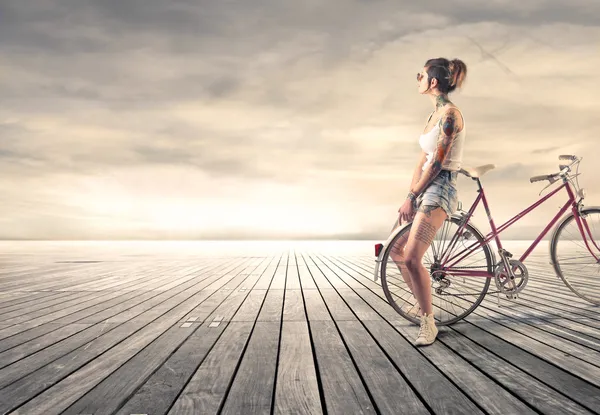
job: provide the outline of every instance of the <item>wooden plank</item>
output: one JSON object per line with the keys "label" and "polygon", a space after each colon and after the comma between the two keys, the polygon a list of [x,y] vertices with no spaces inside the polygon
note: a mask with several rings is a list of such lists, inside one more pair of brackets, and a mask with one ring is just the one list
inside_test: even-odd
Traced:
{"label": "wooden plank", "polygon": [[257,321],[264,322],[278,322],[281,320],[283,305],[284,294],[284,290],[274,289],[269,289],[266,296],[265,301],[262,307],[259,315]]}
{"label": "wooden plank", "polygon": [[[513,387],[516,394],[527,397],[527,393],[521,394],[522,390],[527,390],[527,384],[534,384],[538,389],[546,387],[534,378],[525,375],[521,385],[521,379],[518,372],[513,380],[512,374],[517,372],[515,367],[507,368],[506,363],[494,360],[493,357],[485,356],[480,360],[486,365],[478,370],[475,360],[463,358],[453,352],[460,349],[449,349],[445,337],[446,329],[442,328],[435,347],[420,348],[419,352],[425,356],[466,394],[481,407],[490,413],[508,413],[523,414],[532,413],[530,408],[507,390]],[[405,319],[400,319],[397,313],[381,297],[369,290],[364,290],[361,294],[388,322],[393,323],[395,329],[408,339],[413,341],[417,332]],[[480,353],[487,353],[475,344],[471,347]],[[498,371],[505,376],[498,378],[493,375]],[[535,396],[531,405],[535,405]]]}
{"label": "wooden plank", "polygon": [[520,321],[536,324],[545,330],[555,333],[560,333],[561,336],[569,336],[577,342],[579,337],[583,335],[589,338],[591,342],[600,339],[600,323],[593,320],[580,318],[573,318],[566,313],[552,307],[551,302],[549,306],[542,305],[547,303],[519,300],[510,307],[499,307],[495,304],[489,301],[484,301],[480,306],[482,309],[491,310],[508,317],[516,317]]}
{"label": "wooden plank", "polygon": [[34,322],[30,322],[21,324],[7,326],[7,328],[0,330],[0,350],[6,350],[45,334],[51,331],[59,328],[65,325],[77,322],[82,323],[88,323],[81,320],[90,314],[109,307],[116,303],[126,300],[135,296],[140,296],[136,293],[132,293],[123,297],[118,297],[103,303],[102,302],[79,313],[74,313],[58,319],[41,319]]}
{"label": "wooden plank", "polygon": [[[87,295],[80,293],[69,293],[65,297],[54,298],[39,302],[35,305],[31,305],[26,308],[22,308],[8,312],[1,316],[6,324],[16,324],[23,323],[41,316],[45,316],[55,311],[72,306],[80,305],[80,309],[84,309],[87,304],[90,304],[85,300],[94,300],[98,298],[98,294]],[[103,298],[109,299],[114,295],[111,293],[109,294],[105,294]]]}
{"label": "wooden plank", "polygon": [[[105,414],[111,414],[120,407],[123,401],[136,390],[138,386],[154,372],[165,360],[177,348],[199,327],[198,323],[185,328],[178,324],[171,327],[145,347],[139,347],[140,351],[134,356],[100,382],[96,386],[67,408],[60,414],[69,415],[76,415],[87,413],[98,415]],[[103,373],[108,373],[108,370]]]}
{"label": "wooden plank", "polygon": [[[147,308],[142,307],[142,312],[163,301],[170,296],[167,293],[157,294],[150,292],[139,295],[135,293],[128,293],[121,296],[117,296],[111,300],[86,309],[87,310],[71,314],[61,318],[49,321],[44,324],[45,318],[35,322],[29,322],[25,325],[17,326],[13,326],[8,330],[0,330],[0,335],[11,336],[0,341],[0,350],[6,350],[24,342],[30,340],[47,333],[59,327],[58,323],[64,325],[74,323],[90,323],[99,322],[118,314],[139,304],[144,303]],[[199,283],[193,277],[189,277],[187,282],[185,282],[176,290],[171,295],[175,295],[188,287],[192,286]],[[139,313],[133,313],[133,317],[139,315]],[[145,302],[148,298],[149,302]]]}
{"label": "wooden plank", "polygon": [[38,351],[77,334],[90,327],[92,324],[75,323],[59,327],[52,332],[20,345],[0,353],[0,368],[3,368]]}
{"label": "wooden plank", "polygon": [[289,260],[287,268],[286,285],[286,290],[298,290],[301,288],[298,270],[296,262],[295,257],[291,256]]}
{"label": "wooden plank", "polygon": [[30,289],[34,291],[40,291],[54,286],[53,284],[64,280],[66,276],[71,277],[82,272],[84,270],[94,270],[93,274],[87,277],[82,277],[82,279],[91,280],[105,274],[102,274],[102,270],[106,269],[107,264],[64,264],[54,267],[45,264],[31,271],[23,273],[16,273],[3,277],[0,281],[0,289],[3,291],[17,290],[25,285]]}
{"label": "wooden plank", "polygon": [[306,317],[302,292],[300,289],[285,289],[285,297],[283,311],[283,317],[284,321],[306,321]]}
{"label": "wooden plank", "polygon": [[[559,394],[512,366],[507,366],[505,362],[499,361],[492,355],[487,355],[480,359],[473,359],[462,352],[466,350],[481,354],[486,352],[473,343],[463,349],[449,349],[448,337],[444,337],[435,347],[422,348],[420,352],[437,368],[445,374],[463,393],[467,395],[485,411],[492,414],[517,414],[522,415],[538,413],[521,401],[519,397],[526,400],[531,406],[543,409],[543,413],[553,413],[559,408],[551,408],[553,400],[549,402],[544,401],[544,405],[538,405],[540,396],[561,397]],[[396,325],[397,330],[406,337],[410,338],[415,334],[408,331],[406,324],[402,326]],[[574,406],[570,400],[564,407],[572,410]],[[530,391],[538,388],[543,395]],[[517,396],[509,392],[511,388]]]}
{"label": "wooden plank", "polygon": [[600,389],[581,379],[572,375],[568,371],[562,370],[542,359],[535,357],[512,344],[507,340],[492,335],[470,324],[468,326],[462,325],[454,325],[452,329],[498,356],[548,385],[588,409],[600,408]]}
{"label": "wooden plank", "polygon": [[[209,328],[207,322],[193,333],[169,358],[134,394],[117,413],[117,415],[144,414],[166,414],[185,386],[209,353],[229,323],[225,322],[217,327]],[[224,368],[220,368],[214,372],[218,372]]]}
{"label": "wooden plank", "polygon": [[[122,311],[113,317],[106,319],[110,323],[118,323],[126,321],[132,321],[137,318],[142,312],[155,313],[159,313],[160,311],[154,308],[155,301],[148,301]],[[205,291],[202,296],[207,297],[211,294],[210,290],[216,290],[220,285],[215,286],[210,284],[220,283],[218,282],[225,283],[229,280],[222,280],[221,275],[212,275],[199,281],[193,281],[196,283],[191,286]],[[175,292],[180,292],[183,290],[178,290]],[[228,278],[234,278],[233,276]]]}
{"label": "wooden plank", "polygon": [[[564,341],[561,349],[549,346],[536,339],[521,334],[498,323],[488,320],[476,319],[470,316],[465,319],[476,327],[484,330],[488,333],[493,334],[494,338],[505,340],[518,347],[553,364],[566,371],[574,374],[592,384],[600,387],[600,367],[582,360],[581,356],[569,354],[569,351],[577,350],[582,354],[584,349],[573,344],[569,345]],[[597,353],[589,349],[587,357]],[[536,334],[537,337],[543,337],[539,330]],[[472,329],[469,325],[469,331]]]}
{"label": "wooden plank", "polygon": [[[366,328],[394,363],[399,370],[419,395],[421,399],[425,400],[434,413],[443,412],[448,405],[459,413],[483,413],[480,409],[439,371],[417,351],[412,344],[393,330],[391,325],[382,318],[366,299],[366,294],[371,291],[367,289],[340,288],[336,290],[348,306],[352,309],[359,319],[365,323]],[[336,274],[341,277],[345,273],[344,269],[338,268]],[[329,264],[332,271],[336,269],[335,264]]]}
{"label": "wooden plank", "polygon": [[286,265],[287,261],[282,259],[276,270],[269,289],[276,290],[282,290],[285,288],[286,282],[287,267]]}
{"label": "wooden plank", "polygon": [[6,300],[0,303],[0,317],[7,312],[19,309],[29,309],[30,305],[35,304],[46,299],[59,298],[68,294],[67,293],[53,292],[27,292],[17,296],[9,296],[9,293],[4,293],[7,295],[2,299]]}
{"label": "wooden plank", "polygon": [[396,369],[374,340],[365,329],[359,321],[338,321],[337,325],[342,337],[352,356],[372,396],[379,413],[394,414],[400,413],[423,414],[429,414],[429,411],[400,373]]}
{"label": "wooden plank", "polygon": [[247,413],[268,413],[271,409],[277,359],[277,353],[280,335],[280,322],[257,321],[239,367],[220,413],[224,415]]}
{"label": "wooden plank", "polygon": [[[202,290],[203,287],[207,287],[210,284],[214,284],[212,283],[217,282],[222,285],[228,282],[220,279],[218,275],[213,278],[208,278],[208,281],[204,281],[202,285],[195,284],[190,288],[197,292],[194,296],[196,303],[192,307],[192,308],[196,307],[197,302],[210,295],[211,291]],[[145,313],[143,319],[139,319],[139,322],[146,323],[154,318],[152,311],[155,310],[151,310]],[[107,394],[116,391],[113,389],[108,392],[107,393],[106,388],[100,388],[103,394]],[[136,321],[131,321],[124,326],[131,326],[135,325]],[[127,388],[123,386],[123,387],[118,388],[118,391],[122,391]],[[143,364],[142,367],[146,368],[152,366],[151,364],[149,365]],[[165,347],[159,347],[160,350],[168,350],[168,347],[164,348]],[[156,353],[152,353],[154,357],[161,355]],[[75,372],[75,375],[72,375],[67,378],[68,380],[72,376],[77,376],[77,372]],[[174,312],[171,310],[166,313],[168,314]],[[127,378],[123,375],[118,378]],[[190,301],[189,297],[184,303]],[[178,323],[175,327],[181,327]],[[197,323],[193,325],[197,328]],[[127,384],[131,387],[131,382]],[[125,342],[129,341],[131,339],[127,339]],[[181,308],[181,305],[177,306]],[[121,346],[117,345],[117,348]],[[114,402],[117,399],[113,399]],[[93,362],[91,364],[93,367]],[[184,299],[184,297],[181,298]],[[160,309],[160,307],[157,308]],[[181,293],[184,294],[186,293]],[[112,349],[111,352],[112,354]],[[60,385],[63,383],[59,384]]]}
{"label": "wooden plank", "polygon": [[[181,348],[185,352],[179,353],[180,348],[169,359],[141,388],[132,399],[127,402],[124,407],[137,413],[165,413],[177,397],[180,391],[193,374],[188,364],[185,368],[181,368],[185,363],[181,360],[190,353],[188,344],[198,343],[198,338],[194,341],[192,337],[192,341],[187,340]],[[220,298],[221,302],[212,302],[212,307],[207,305],[202,308],[197,307],[188,314],[188,318],[197,318],[201,320],[210,315],[201,330],[207,338],[212,340],[208,343],[204,342],[203,353],[198,356],[192,354],[191,358],[197,368],[208,352],[210,347],[215,342],[223,329],[227,324],[226,320],[216,325],[211,324],[211,316],[218,314],[227,319],[228,309],[239,309],[239,304],[247,298],[241,296],[235,297],[238,302],[237,307],[231,307],[231,302],[226,303],[222,301],[225,295],[229,295],[228,299],[232,298],[232,294],[238,290],[222,289],[213,294],[209,299]],[[238,288],[243,285],[251,285],[260,277],[252,272],[243,272],[236,277],[237,284],[227,283],[222,287],[229,287]],[[151,402],[157,398],[153,395],[161,397],[160,402],[153,402],[153,406],[145,407],[147,403],[142,398],[152,396]],[[122,382],[121,376],[116,372],[110,376],[115,378],[112,383]],[[109,399],[113,402],[120,402],[118,396],[113,395],[108,397],[104,395],[104,400]],[[130,380],[124,384],[125,390],[135,384],[135,380]],[[177,376],[173,376],[173,364],[182,371]],[[144,368],[153,367],[145,362],[139,364]],[[252,319],[253,322],[260,309],[257,308]],[[163,385],[168,381],[166,391]],[[86,396],[85,400],[90,400],[90,396]],[[93,410],[94,408],[89,407],[85,410]],[[159,388],[156,394],[152,392]],[[208,304],[208,300],[203,303]]]}
{"label": "wooden plank", "polygon": [[168,414],[186,415],[205,414],[216,414],[223,403],[240,357],[245,349],[255,323],[245,322],[230,322],[219,339],[174,403]]}
{"label": "wooden plank", "polygon": [[584,338],[580,335],[571,334],[567,331],[554,327],[553,321],[546,321],[542,319],[533,319],[523,318],[529,314],[517,312],[513,310],[504,308],[496,309],[482,305],[476,309],[475,315],[484,317],[492,321],[494,325],[502,330],[506,328],[530,338],[568,354],[575,356],[579,359],[594,365],[600,362],[600,339],[592,337]]}
{"label": "wooden plank", "polygon": [[[162,310],[153,309],[147,313],[149,321],[143,322],[143,328],[139,329],[139,323],[130,322],[116,328],[112,333],[128,328],[121,339],[115,342],[106,343],[104,335],[101,342],[96,342],[96,347],[91,346],[88,350],[77,349],[45,367],[23,378],[0,391],[0,410],[11,409],[7,407],[21,404],[31,397],[36,396],[20,408],[25,414],[45,414],[49,411],[62,411],[82,396],[105,377],[174,324],[182,313],[189,312],[206,294],[201,291],[193,293],[185,293],[177,300],[163,305]],[[110,348],[111,352],[97,356]],[[49,390],[45,388],[54,384]]]}
{"label": "wooden plank", "polygon": [[[96,311],[98,307],[102,308],[106,308],[103,304],[104,301],[108,302],[113,301],[115,297],[124,297],[131,296],[131,294],[122,294],[108,293],[101,296],[95,294],[96,298],[90,302],[84,303],[70,308],[71,313],[63,311],[57,306],[58,311],[51,313],[47,309],[47,313],[28,321],[24,324],[10,328],[7,330],[0,330],[0,339],[15,335],[23,331],[23,329],[29,329],[37,327],[45,323],[52,322],[57,322],[66,320],[70,323],[78,321],[78,317],[82,318],[88,316],[85,313]],[[87,323],[96,321],[81,321]]]}
{"label": "wooden plank", "polygon": [[313,280],[316,287],[320,289],[331,288],[333,287],[327,278],[326,278],[321,269],[317,265],[312,257],[302,254],[304,261],[307,265],[308,270]]}
{"label": "wooden plank", "polygon": [[324,300],[329,312],[335,321],[355,321],[356,317],[352,311],[338,294],[334,288],[327,289],[320,289],[320,292]]}
{"label": "wooden plank", "polygon": [[[10,284],[3,284],[2,289],[5,290],[16,289],[23,286],[26,283],[29,290],[34,291],[42,291],[49,290],[53,291],[62,290],[73,284],[73,281],[93,281],[106,276],[112,271],[106,267],[112,265],[100,264],[97,266],[91,266],[87,265],[78,269],[71,269],[65,272],[57,273],[41,273],[33,278],[26,281],[16,281]],[[84,277],[80,276],[84,269],[89,274]],[[130,268],[131,264],[126,267]]]}
{"label": "wooden plank", "polygon": [[477,406],[441,372],[414,347],[407,339],[391,328],[389,323],[380,319],[379,321],[368,320],[364,323],[372,336],[377,339],[378,343],[395,364],[398,369],[406,378],[419,395],[428,405],[434,413],[445,413],[449,407],[455,413],[474,414],[485,413]]}
{"label": "wooden plank", "polygon": [[298,267],[298,271],[301,285],[303,290],[317,289],[317,286],[314,281],[310,272],[308,265],[305,263],[303,257],[302,259],[298,258],[299,263]]}
{"label": "wooden plank", "polygon": [[241,307],[237,310],[235,314],[230,320],[239,322],[243,321],[248,322],[254,322],[260,310],[266,296],[268,290],[259,290],[253,289],[248,295],[245,299]]}
{"label": "wooden plank", "polygon": [[[450,330],[441,337],[443,344],[481,370],[488,376],[521,399],[543,413],[589,414],[590,412],[583,407],[559,392],[542,381],[538,380],[538,374],[543,368],[539,368],[534,371],[523,371],[518,363],[519,359],[507,361],[486,349]],[[500,410],[505,411],[507,406],[506,402],[502,402],[498,405]]]}
{"label": "wooden plank", "polygon": [[323,392],[323,396],[328,414],[337,414],[341,415],[352,414],[377,414],[376,410],[373,404],[349,353],[343,342],[339,333],[333,321],[311,321],[310,324]]}
{"label": "wooden plank", "polygon": [[[64,356],[59,361],[74,353],[73,359],[67,359],[68,364],[61,367],[62,371],[68,370],[68,367],[72,367],[76,359],[92,358],[95,352],[102,353],[134,332],[147,325],[157,318],[164,319],[163,314],[169,315],[189,302],[192,298],[199,301],[208,296],[207,292],[202,292],[204,288],[219,281],[219,277],[215,276],[199,284],[195,284],[162,302],[147,310],[141,310],[143,316],[136,319],[132,318],[125,324],[103,334],[100,341],[96,341],[86,345],[81,352],[81,347]],[[40,386],[31,381],[31,385],[24,385],[20,383],[25,379],[34,379],[45,378],[46,376],[55,377],[59,375],[61,371],[52,370],[47,366],[39,370],[42,375],[36,375],[36,371],[22,378],[25,373],[19,373],[18,369],[24,362],[30,363],[23,369],[31,370],[31,363],[27,359],[20,362],[19,367],[10,366],[2,370],[0,374],[6,369],[10,370],[13,376],[21,375],[20,380],[11,384],[9,388],[22,389],[25,395],[30,388],[46,387],[47,382]],[[47,362],[48,348],[44,353],[33,355],[32,359],[38,367]],[[46,370],[51,370],[51,375],[44,375]],[[196,303],[190,308],[192,309],[198,304]],[[51,367],[57,363],[52,363]]]}
{"label": "wooden plank", "polygon": [[[129,333],[130,327],[120,328],[113,324],[103,324],[96,324],[79,332],[71,337],[61,340],[35,353],[16,361],[0,370],[0,388],[13,387],[18,389],[18,385],[12,386],[18,381],[28,376],[31,381],[43,382],[46,380],[42,374],[35,375],[34,372],[41,370],[44,366],[60,359],[68,354],[72,354],[72,358],[84,358],[83,353],[78,353],[74,351],[78,350],[85,352],[90,352],[97,349],[99,353],[106,351],[111,341],[117,342],[122,340],[123,332]],[[101,348],[103,342],[107,342],[107,348]],[[107,336],[100,339],[99,341],[100,336]],[[1,397],[3,390],[0,390]]]}
{"label": "wooden plank", "polygon": [[306,321],[287,321],[284,315],[277,373],[274,406],[274,414],[300,413],[313,414],[319,414],[324,413],[321,404],[317,377],[310,341],[308,326]]}
{"label": "wooden plank", "polygon": [[[319,270],[324,277],[332,287],[337,288],[346,288],[347,284],[334,272],[324,264],[322,260],[316,256],[311,256],[307,262],[311,260]],[[321,285],[317,283],[321,289]]]}
{"label": "wooden plank", "polygon": [[3,320],[5,324],[18,324],[32,321],[41,317],[48,318],[48,316],[56,316],[61,317],[69,314],[75,311],[84,309],[89,306],[94,305],[104,300],[112,298],[113,294],[109,293],[103,295],[93,294],[72,293],[63,299],[58,299],[50,302],[49,307],[44,307],[23,313],[20,309],[16,314],[10,312],[8,317]]}
{"label": "wooden plank", "polygon": [[271,285],[277,269],[277,261],[273,264],[269,265],[265,271],[261,276],[255,285],[253,289],[261,289],[268,290]]}
{"label": "wooden plank", "polygon": [[340,296],[335,288],[330,289],[320,289],[326,304],[347,347],[350,352],[363,380],[367,386],[377,412],[382,413],[396,413],[400,412],[423,413],[429,413],[426,407],[403,377],[369,334]]}
{"label": "wooden plank", "polygon": [[[105,320],[127,310],[145,291],[133,292],[129,300],[114,301],[128,283],[146,283],[153,277],[148,268],[165,274],[163,285],[154,284],[156,290],[164,289],[199,260],[191,255],[166,259],[147,255],[135,263],[140,275],[110,275],[116,267],[107,263],[64,270],[45,281],[41,256],[36,259],[40,265],[27,281],[32,284],[18,286],[15,274],[14,289],[0,298],[22,302],[37,287],[83,290],[114,294],[91,308],[97,313],[77,320],[77,312],[31,327],[31,321],[20,322],[0,332],[14,333],[0,343],[12,347],[0,353],[0,385],[6,378],[12,382],[0,388],[0,414],[4,398],[29,400],[18,413],[28,410],[35,401],[48,411],[55,400],[59,412],[72,405],[71,412],[102,406],[98,397],[110,402],[109,407],[125,403],[120,413],[166,413],[196,371],[198,386],[189,389],[194,395],[199,387],[207,390],[200,401],[210,414],[243,408],[245,398],[259,411],[277,412],[280,404],[284,413],[304,399],[311,400],[315,413],[385,413],[396,404],[382,403],[391,393],[381,389],[378,377],[399,376],[391,385],[404,381],[426,411],[436,413],[452,412],[521,413],[543,412],[598,413],[597,355],[600,351],[600,312],[574,297],[545,267],[528,267],[532,273],[525,297],[497,309],[494,296],[489,296],[466,321],[451,328],[442,328],[437,343],[424,349],[411,347],[418,328],[407,325],[386,302],[380,285],[372,281],[373,257],[330,253],[313,248],[298,252],[286,247],[275,262],[265,261],[266,256],[248,257],[253,264],[261,263],[263,273],[243,271],[231,279],[221,282],[218,275],[209,275],[214,284],[205,286],[187,311],[172,316],[174,324],[157,331],[153,318],[161,316],[156,310],[140,309],[140,317],[128,321],[130,330],[115,334],[116,324],[101,332],[101,325],[82,319],[104,316]],[[163,330],[194,330],[204,316],[217,316],[216,308],[231,291],[227,316],[251,327],[257,314],[274,327],[282,328],[280,336],[268,339],[275,347],[258,351],[244,340],[224,373],[211,374],[218,384],[213,395],[202,367],[206,362],[207,352],[219,344],[217,330],[224,335],[233,327],[225,319],[212,328],[206,320],[206,346],[186,365],[186,355],[180,355],[178,374],[172,372],[169,362],[194,336],[176,342]],[[260,353],[266,361],[276,363],[251,380],[270,376],[270,385],[258,396],[242,396],[253,389],[242,363],[253,353]],[[15,301],[4,309],[9,318],[21,318],[25,313],[40,312],[43,301],[60,297],[43,296],[29,298],[30,309],[18,314]],[[313,392],[301,393],[293,380],[296,369],[308,380]],[[161,396],[161,388],[166,390],[164,402],[151,406],[133,405],[144,397]],[[238,265],[245,256],[215,256],[211,253],[203,261],[223,264],[227,257]],[[73,278],[93,270],[104,276],[80,282]],[[124,389],[115,386],[126,367],[130,369]],[[137,333],[143,328],[153,331],[144,346]],[[163,297],[165,307],[180,304],[183,299]],[[291,322],[296,328],[288,343],[286,329]],[[118,348],[137,335],[128,352]],[[426,376],[416,379],[417,367],[425,367]],[[312,371],[303,372],[302,360],[312,364]],[[249,275],[257,278],[253,289],[247,286]],[[472,326],[482,330],[481,338],[472,335]],[[216,371],[225,366],[219,359],[211,370]],[[436,394],[436,386],[425,388],[428,379],[442,391]],[[459,405],[473,406],[477,409],[458,410]],[[361,347],[379,350],[373,356]],[[37,369],[39,377],[24,378]],[[94,324],[79,330],[77,323]],[[163,381],[176,380],[166,388]],[[255,342],[264,340],[254,332]],[[452,402],[457,396],[466,402]],[[186,317],[197,319],[185,324]],[[294,397],[296,404],[285,402]],[[86,354],[80,359],[75,352]]]}
{"label": "wooden plank", "polygon": [[[500,360],[476,344],[465,339],[455,346],[451,341],[457,341],[453,336],[450,340],[447,336],[453,333],[451,329],[441,328],[436,347],[421,348],[420,352],[426,356],[456,384],[481,407],[492,413],[527,413],[531,410],[507,391],[511,391],[517,396],[535,407],[541,407],[545,409],[544,413],[552,413],[558,409],[565,398],[526,373],[521,371],[518,366],[513,366],[509,363]],[[400,318],[396,313],[385,301],[380,294],[369,290],[361,290],[361,297],[365,298],[378,312],[385,316],[388,321],[395,321],[395,328],[406,337],[412,340],[416,334],[413,329],[409,329],[408,322]],[[584,408],[570,401],[564,404],[575,413],[580,413]],[[541,396],[548,396],[547,400],[539,404]],[[453,351],[461,356],[464,360],[454,356]],[[499,388],[497,382],[507,389]],[[454,362],[453,366],[448,367],[449,362]],[[496,382],[490,382],[489,376]],[[473,369],[478,367],[482,372]],[[484,372],[487,376],[480,375]]]}
{"label": "wooden plank", "polygon": [[362,283],[354,278],[346,272],[338,267],[336,263],[332,262],[331,258],[321,255],[316,255],[315,257],[321,264],[321,268],[328,279],[336,281],[335,287],[339,289],[354,288],[361,288],[363,287]]}
{"label": "wooden plank", "polygon": [[304,297],[308,318],[311,322],[322,321],[328,321],[332,320],[319,291],[313,290],[308,290],[304,292]]}

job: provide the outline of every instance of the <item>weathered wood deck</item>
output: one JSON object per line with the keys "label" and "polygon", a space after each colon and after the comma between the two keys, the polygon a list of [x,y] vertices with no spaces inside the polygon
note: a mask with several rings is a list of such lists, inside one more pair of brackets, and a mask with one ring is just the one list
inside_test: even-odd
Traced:
{"label": "weathered wood deck", "polygon": [[338,244],[260,245],[249,251],[238,250],[240,244],[195,245],[134,243],[0,243],[0,413],[39,414],[326,414],[578,414],[600,413],[600,310],[574,297],[548,267],[547,241],[526,262],[532,276],[521,298],[497,308],[497,298],[491,295],[463,322],[441,329],[436,344],[416,349],[412,344],[418,328],[401,319],[387,303],[379,284],[372,281],[373,259],[371,241],[363,245],[342,242]]}

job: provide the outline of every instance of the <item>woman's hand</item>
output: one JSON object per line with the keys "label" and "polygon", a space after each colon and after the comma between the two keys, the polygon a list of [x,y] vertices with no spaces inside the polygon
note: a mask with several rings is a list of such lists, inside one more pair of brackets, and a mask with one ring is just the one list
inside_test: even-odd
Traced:
{"label": "woman's hand", "polygon": [[415,209],[414,202],[410,199],[408,197],[398,211],[399,213],[399,225],[400,225],[405,221],[407,222],[412,220],[416,212]]}

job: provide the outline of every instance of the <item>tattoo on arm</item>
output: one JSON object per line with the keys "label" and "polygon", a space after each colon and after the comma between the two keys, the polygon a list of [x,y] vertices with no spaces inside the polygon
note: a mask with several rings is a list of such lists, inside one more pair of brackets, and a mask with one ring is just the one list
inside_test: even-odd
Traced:
{"label": "tattoo on arm", "polygon": [[450,150],[452,143],[458,132],[459,127],[456,118],[456,112],[453,110],[449,110],[444,117],[441,131],[438,140],[436,150],[435,150],[430,171],[429,171],[431,179],[438,174],[442,168],[442,164]]}
{"label": "tattoo on arm", "polygon": [[446,112],[442,120],[442,127],[438,138],[437,145],[432,157],[431,164],[426,167],[417,183],[411,186],[411,191],[418,195],[426,188],[439,173],[442,169],[443,163],[449,152],[460,128],[461,122],[457,120],[458,111],[452,108]]}

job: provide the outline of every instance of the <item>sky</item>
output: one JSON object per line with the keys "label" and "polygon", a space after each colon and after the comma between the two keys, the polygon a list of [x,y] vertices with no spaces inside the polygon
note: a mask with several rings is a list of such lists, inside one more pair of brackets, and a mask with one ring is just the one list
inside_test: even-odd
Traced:
{"label": "sky", "polygon": [[[497,226],[538,200],[545,183],[529,183],[530,176],[557,172],[560,153],[582,155],[579,182],[588,194],[584,205],[600,205],[599,97],[600,85],[600,3],[596,0],[493,0],[373,1],[205,0],[3,0],[0,9],[0,239],[262,239],[277,238],[386,239],[404,199],[420,152],[418,138],[433,107],[429,97],[418,94],[416,76],[430,57],[460,58],[469,68],[464,86],[449,97],[463,112],[467,131],[463,160],[464,166],[497,165],[481,179]],[[566,193],[560,193],[500,235],[512,239],[533,239],[566,201]],[[458,179],[458,196],[466,210],[476,195],[476,184],[465,176]],[[485,233],[490,230],[483,207],[478,208],[474,221]]]}

